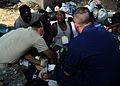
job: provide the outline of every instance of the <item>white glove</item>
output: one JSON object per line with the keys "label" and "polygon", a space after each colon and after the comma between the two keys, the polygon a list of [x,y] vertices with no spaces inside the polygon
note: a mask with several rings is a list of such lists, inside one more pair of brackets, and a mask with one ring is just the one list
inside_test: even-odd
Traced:
{"label": "white glove", "polygon": [[40,61],[40,66],[45,67],[47,63],[47,60],[49,59],[42,59],[44,58],[40,59],[41,63]]}

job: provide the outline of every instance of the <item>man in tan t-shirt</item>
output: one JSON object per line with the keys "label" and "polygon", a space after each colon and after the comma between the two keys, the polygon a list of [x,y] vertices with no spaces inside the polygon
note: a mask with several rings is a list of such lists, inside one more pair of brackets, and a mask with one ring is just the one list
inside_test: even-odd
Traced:
{"label": "man in tan t-shirt", "polygon": [[[31,47],[35,47],[38,51],[39,53],[42,52],[49,58],[53,57],[54,54],[53,53],[51,50],[49,50],[43,38],[42,37],[42,36],[44,33],[43,27],[40,21],[37,21],[35,22],[31,25],[32,26],[26,29],[25,28],[21,28],[11,31],[4,35],[0,38],[0,80],[2,80],[6,82],[7,81],[9,85],[7,86],[11,86],[10,84],[16,80],[20,79],[22,81],[15,81],[16,82],[15,86],[24,86],[25,82],[26,81],[21,79],[25,79],[24,75],[23,78],[22,76],[24,74],[21,74],[20,72],[22,78],[20,78],[17,74],[19,74],[19,67],[13,66],[12,68],[7,66],[9,63],[12,64],[13,64],[19,60],[21,56],[25,54]],[[41,65],[42,61],[37,60],[32,57],[31,55],[27,55],[25,58],[29,60],[30,62]],[[6,74],[4,73],[10,74],[6,77],[4,75]],[[8,81],[11,80],[13,81]],[[8,72],[9,69],[9,73]],[[11,71],[13,72],[10,72]]]}

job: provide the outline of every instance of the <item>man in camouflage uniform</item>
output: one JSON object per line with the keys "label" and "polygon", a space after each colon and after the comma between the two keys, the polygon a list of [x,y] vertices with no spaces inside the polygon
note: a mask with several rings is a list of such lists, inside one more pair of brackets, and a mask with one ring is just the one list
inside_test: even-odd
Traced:
{"label": "man in camouflage uniform", "polygon": [[30,61],[31,63],[36,64],[42,66],[44,66],[45,61],[35,59],[32,55],[27,52],[33,47],[37,49],[38,53],[43,53],[48,57],[46,58],[51,58],[55,55],[54,54],[47,46],[43,38],[42,37],[44,33],[44,31],[42,23],[40,21],[36,21],[30,26],[32,27],[26,28],[22,28],[11,31],[7,33],[1,37],[0,38],[0,81],[3,81],[3,84],[5,84],[5,86],[24,86],[26,82],[26,80],[24,74],[22,72],[20,67],[16,64],[20,58],[24,55],[26,56],[24,58]]}
{"label": "man in camouflage uniform", "polygon": [[24,75],[21,70],[20,71],[19,65],[16,64],[10,67],[2,68],[0,70],[0,80],[4,82],[2,83],[6,86],[24,86],[27,80],[26,79]]}

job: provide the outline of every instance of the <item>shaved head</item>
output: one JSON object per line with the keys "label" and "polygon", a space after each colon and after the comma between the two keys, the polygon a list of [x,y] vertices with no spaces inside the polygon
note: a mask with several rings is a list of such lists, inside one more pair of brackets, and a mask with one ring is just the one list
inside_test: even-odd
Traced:
{"label": "shaved head", "polygon": [[73,18],[74,22],[80,24],[78,25],[85,24],[86,24],[90,22],[90,17],[88,8],[84,7],[80,7],[78,8],[77,8],[73,15]]}

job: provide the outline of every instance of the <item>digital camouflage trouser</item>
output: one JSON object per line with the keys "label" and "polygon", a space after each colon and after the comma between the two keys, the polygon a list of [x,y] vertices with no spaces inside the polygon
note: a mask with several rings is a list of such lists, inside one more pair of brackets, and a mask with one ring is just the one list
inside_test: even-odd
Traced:
{"label": "digital camouflage trouser", "polygon": [[24,86],[27,81],[23,73],[20,69],[20,68],[17,64],[10,67],[8,67],[1,69],[0,70],[0,80],[3,81],[4,85],[5,86]]}

